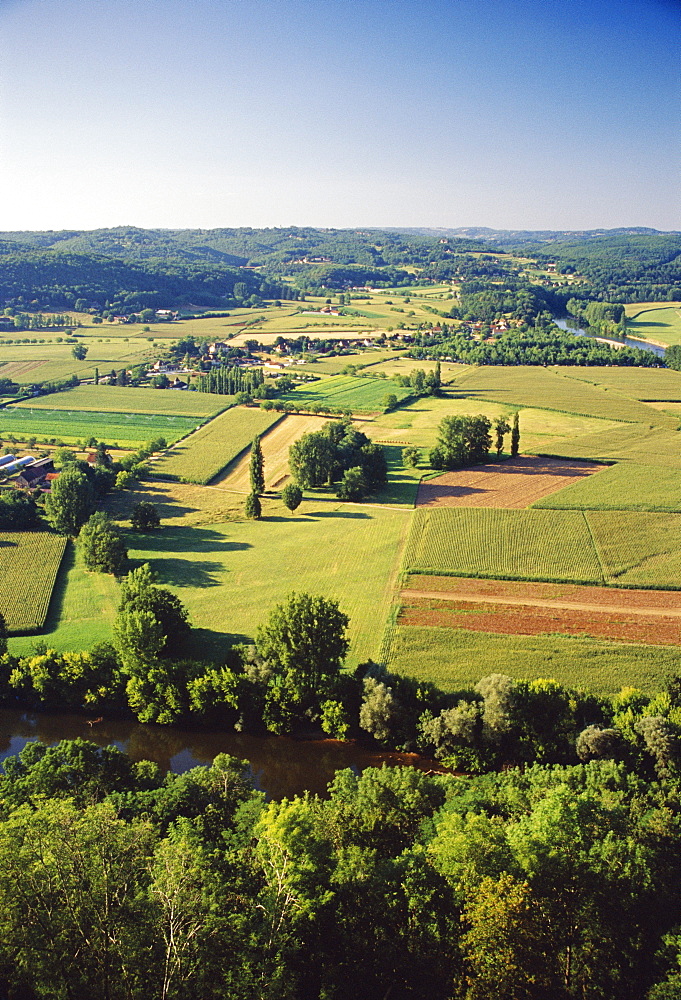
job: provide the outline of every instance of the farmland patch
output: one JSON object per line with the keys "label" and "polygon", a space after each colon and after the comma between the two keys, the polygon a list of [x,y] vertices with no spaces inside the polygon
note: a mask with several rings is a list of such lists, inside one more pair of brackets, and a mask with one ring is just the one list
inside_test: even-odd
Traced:
{"label": "farmland patch", "polygon": [[413,525],[405,555],[404,569],[412,573],[417,573],[593,583],[603,583],[603,572],[588,523],[581,512],[567,511],[516,510],[435,507],[418,509],[414,514]]}
{"label": "farmland patch", "polygon": [[173,390],[161,390],[146,388],[111,386],[81,385],[62,392],[36,398],[21,404],[17,404],[17,408],[56,410],[93,411],[104,413],[151,414],[193,417],[206,417],[219,413],[233,403],[233,397],[214,394]]}
{"label": "farmland patch", "polygon": [[617,391],[639,401],[681,401],[681,373],[671,369],[655,368],[592,366],[594,367],[565,367],[561,366],[558,373],[576,380],[606,387]]}
{"label": "farmland patch", "polygon": [[54,438],[72,442],[93,436],[110,444],[136,444],[160,437],[173,441],[187,434],[201,422],[200,418],[192,418],[159,414],[105,413],[57,409],[35,408],[13,404],[0,410],[0,438],[12,434],[20,440],[34,436],[40,438]]}
{"label": "farmland patch", "polygon": [[195,433],[191,435],[154,462],[153,475],[202,484],[208,483],[215,477],[248,446],[257,434],[261,434],[281,418],[280,413],[240,406],[230,409],[215,418]]}
{"label": "farmland patch", "polygon": [[565,484],[565,488],[539,499],[534,506],[555,509],[622,510],[664,512],[681,512],[681,468],[665,467],[652,468],[648,465],[641,465],[631,462],[621,462],[602,471],[597,477]]}
{"label": "farmland patch", "polygon": [[0,611],[3,615],[10,633],[34,633],[40,631],[45,622],[56,578],[66,546],[66,538],[47,532],[2,532],[0,534]]}
{"label": "farmland patch", "polygon": [[525,508],[539,500],[606,468],[598,464],[529,456],[520,456],[502,463],[491,463],[448,472],[420,484],[416,503],[417,507],[481,507],[511,509]]}
{"label": "farmland patch", "polygon": [[[327,418],[297,415],[288,415],[264,433],[261,441],[263,454],[266,486],[267,490],[280,489],[289,478],[288,455],[290,446],[305,433],[317,431],[327,422]],[[230,464],[228,468],[214,480],[212,485],[220,485],[226,489],[245,494],[250,492],[250,451]]]}
{"label": "farmland patch", "polygon": [[316,406],[326,406],[343,409],[348,409],[354,412],[370,412],[383,411],[385,407],[385,397],[393,393],[399,400],[409,395],[411,390],[397,386],[393,381],[386,379],[337,375],[320,381],[308,386],[302,386],[283,396],[284,401],[293,403],[296,407],[305,408]]}

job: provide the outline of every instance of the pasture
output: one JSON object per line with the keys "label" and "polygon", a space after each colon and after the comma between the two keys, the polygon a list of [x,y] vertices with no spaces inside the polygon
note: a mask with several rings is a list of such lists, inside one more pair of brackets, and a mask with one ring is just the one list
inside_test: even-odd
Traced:
{"label": "pasture", "polygon": [[280,419],[281,415],[273,411],[237,406],[224,412],[161,456],[154,460],[152,471],[155,476],[202,484],[208,483],[215,477],[248,446],[257,434],[261,434]]}
{"label": "pasture", "polygon": [[10,633],[35,633],[41,630],[45,622],[56,579],[66,546],[66,538],[47,532],[19,532],[1,531],[0,536],[0,609]]}
{"label": "pasture", "polygon": [[17,408],[37,410],[70,410],[96,411],[100,413],[125,413],[170,415],[192,417],[208,417],[218,413],[233,404],[233,397],[215,394],[174,390],[100,385],[81,385],[64,391],[36,398],[17,404]]}
{"label": "pasture", "polygon": [[473,686],[481,677],[495,673],[503,673],[518,679],[552,678],[565,685],[602,695],[612,695],[624,687],[633,686],[653,695],[663,689],[666,677],[677,672],[681,651],[680,647],[617,642],[581,636],[553,635],[511,635],[424,626],[397,626],[393,633],[388,654],[388,669],[425,681],[431,681],[445,690],[454,692]]}
{"label": "pasture", "polygon": [[292,403],[301,410],[317,406],[325,406],[367,413],[385,410],[385,397],[393,393],[399,400],[409,395],[410,390],[399,387],[392,380],[379,378],[337,375],[308,385],[301,386],[290,392],[283,395],[282,400]]}
{"label": "pasture", "polygon": [[19,440],[26,440],[32,437],[73,443],[93,436],[114,446],[134,446],[158,437],[173,441],[187,434],[201,423],[201,419],[160,414],[108,413],[93,411],[38,408],[11,405],[0,410],[0,438],[6,439],[10,434]]}
{"label": "pasture", "polygon": [[[274,604],[283,600],[289,592],[306,590],[339,600],[341,608],[349,615],[351,647],[348,662],[352,667],[366,658],[378,656],[384,624],[390,609],[398,565],[409,524],[408,512],[351,509],[335,501],[308,500],[292,516],[279,501],[264,499],[262,521],[219,522],[181,527],[170,525],[147,535],[128,533],[127,539],[134,564],[149,561],[163,585],[170,587],[188,607],[195,628],[191,656],[222,658],[230,641],[250,641]],[[58,649],[87,649],[93,642],[109,639],[117,602],[118,586],[110,576],[85,572],[78,557],[64,571],[57,615],[50,619],[44,641]],[[11,640],[11,650],[23,652],[33,648],[28,640]],[[204,487],[203,491],[225,499],[229,494]],[[177,496],[177,509],[190,506]]]}
{"label": "pasture", "polygon": [[627,324],[626,332],[628,336],[647,340],[667,346],[681,344],[681,302],[669,302],[667,303],[639,303],[626,306]]}

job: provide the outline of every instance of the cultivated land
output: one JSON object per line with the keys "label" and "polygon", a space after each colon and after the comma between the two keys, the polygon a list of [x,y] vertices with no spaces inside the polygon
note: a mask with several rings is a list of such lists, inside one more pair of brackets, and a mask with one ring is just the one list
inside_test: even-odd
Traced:
{"label": "cultivated land", "polygon": [[191,418],[164,414],[104,413],[97,411],[51,409],[11,405],[0,410],[0,438],[6,438],[11,434],[20,441],[32,437],[56,439],[71,443],[93,436],[112,445],[136,445],[162,436],[169,441],[174,441],[190,432],[202,422],[202,418]]}
{"label": "cultivated land", "polygon": [[207,417],[215,415],[233,404],[233,397],[215,394],[146,388],[111,386],[80,385],[71,389],[16,404],[16,408],[28,409],[97,411],[101,413],[125,413],[170,415],[192,417]]}
{"label": "cultivated land", "polygon": [[549,369],[541,367],[521,366],[508,367],[496,366],[472,367],[457,379],[454,387],[470,398],[495,400],[517,406],[529,406],[580,414],[620,421],[664,423],[664,419],[659,413],[639,402],[614,391],[576,380],[560,368]]}
{"label": "cultivated land", "polygon": [[[326,423],[329,418],[297,415],[288,415],[264,433],[261,443],[264,460],[265,480],[266,490],[280,489],[289,479],[288,456],[291,445],[305,433],[317,431]],[[220,486],[228,490],[244,494],[250,493],[250,450],[229,465],[224,472],[213,480],[212,486]]]}
{"label": "cultivated land", "polygon": [[416,500],[417,507],[482,507],[512,509],[524,508],[592,475],[605,467],[596,464],[531,456],[520,456],[503,463],[485,464],[446,473],[421,483]]}
{"label": "cultivated land", "polygon": [[261,434],[282,417],[275,412],[239,406],[225,411],[194,434],[179,443],[154,462],[152,475],[173,478],[201,484],[208,483],[248,446],[257,434]]}
{"label": "cultivated land", "polygon": [[391,670],[435,683],[445,690],[455,692],[473,686],[481,677],[496,673],[507,674],[518,679],[552,678],[565,685],[604,695],[611,695],[625,686],[634,686],[652,694],[661,690],[667,677],[678,670],[681,647],[655,646],[558,635],[522,636],[420,626],[397,627],[393,631],[387,653],[388,666]]}
{"label": "cultivated land", "polygon": [[[126,526],[132,505],[143,498],[157,504],[164,525],[158,533],[127,536],[134,562],[148,560],[189,608],[196,628],[192,655],[222,657],[230,639],[250,640],[274,604],[295,588],[335,596],[352,619],[350,666],[367,657],[385,658],[391,668],[456,689],[494,671],[529,677],[546,676],[606,693],[630,684],[654,691],[679,664],[678,589],[681,576],[681,493],[678,374],[670,371],[622,368],[482,368],[442,363],[443,378],[452,380],[440,398],[421,398],[391,413],[381,412],[386,394],[407,395],[388,378],[337,376],[298,388],[287,397],[297,405],[324,405],[372,414],[354,423],[386,448],[390,474],[389,488],[362,504],[340,504],[329,491],[312,492],[292,516],[276,498],[265,498],[262,522],[244,521],[243,494],[248,488],[248,447],[255,433],[263,434],[268,489],[285,483],[288,444],[332,417],[280,416],[253,408],[233,407],[191,434],[152,465],[155,474],[212,482],[209,487],[156,478],[107,497],[106,509]],[[89,436],[136,445],[157,436],[172,437],[168,426],[152,426],[146,418],[188,420],[192,426],[231,403],[230,398],[184,392],[86,386],[12,409],[49,420],[49,436],[65,440]],[[265,322],[252,324],[256,310],[238,310],[230,317],[152,325],[155,344],[188,335],[207,340],[276,338],[279,333],[325,337],[351,327],[358,337],[373,324],[414,323],[409,311],[433,321],[452,306],[444,287],[431,296],[373,292],[369,302],[352,302],[352,317],[303,316],[323,304],[321,299],[264,309]],[[522,468],[510,461],[455,473],[480,507],[411,509],[442,417],[452,414],[507,416],[520,409]],[[59,649],[79,649],[110,638],[119,589],[113,578],[86,572],[69,545],[42,638]],[[140,327],[101,326],[78,339],[91,349],[84,364],[70,358],[71,345],[0,345],[0,361],[15,350],[0,374],[10,374],[9,366],[26,366],[25,382],[44,377],[45,366],[54,365],[84,377],[158,354]],[[350,364],[370,365],[366,374],[391,376],[434,367],[391,350],[370,350],[311,363],[299,371],[328,375]],[[401,450],[408,444],[423,448],[424,460],[416,471],[402,467]],[[13,637],[12,651],[30,652],[36,639]],[[112,431],[121,416],[139,437]],[[596,472],[581,459],[617,464]],[[77,434],[66,434],[64,420],[81,421]],[[555,491],[538,498],[546,476]]]}
{"label": "cultivated land", "polygon": [[317,406],[324,406],[351,410],[355,412],[372,412],[385,410],[385,399],[387,395],[394,394],[398,400],[407,397],[411,391],[401,387],[388,378],[374,378],[367,376],[349,376],[337,375],[310,384],[299,387],[282,397],[285,401],[293,403],[301,409]]}
{"label": "cultivated land", "polygon": [[45,532],[4,532],[0,533],[0,609],[10,633],[36,632],[43,628],[58,571],[66,546],[66,539],[58,535]]}

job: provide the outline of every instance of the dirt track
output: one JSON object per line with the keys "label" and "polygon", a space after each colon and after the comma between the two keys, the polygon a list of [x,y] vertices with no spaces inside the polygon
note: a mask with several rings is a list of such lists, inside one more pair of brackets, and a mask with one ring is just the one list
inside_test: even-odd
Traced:
{"label": "dirt track", "polygon": [[593,463],[529,456],[519,456],[500,463],[490,463],[444,473],[440,476],[420,484],[416,503],[417,507],[445,506],[450,507],[488,507],[500,509],[521,509],[607,467]]}
{"label": "dirt track", "polygon": [[[266,490],[278,489],[284,486],[289,477],[288,462],[288,455],[291,444],[305,433],[318,430],[328,421],[329,417],[306,416],[289,414],[263,435],[261,441],[265,465]],[[214,481],[213,485],[235,492],[246,494],[250,492],[250,478],[249,473],[250,451],[229,466],[225,473]]]}

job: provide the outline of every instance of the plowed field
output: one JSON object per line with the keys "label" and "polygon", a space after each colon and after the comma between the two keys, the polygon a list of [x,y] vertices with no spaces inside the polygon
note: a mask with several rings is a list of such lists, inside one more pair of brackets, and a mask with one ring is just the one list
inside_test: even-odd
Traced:
{"label": "plowed field", "polygon": [[[289,476],[288,455],[290,446],[305,433],[317,431],[328,421],[329,417],[302,416],[298,415],[288,415],[263,435],[261,442],[264,459],[266,490],[282,488]],[[246,494],[250,492],[250,450],[235,460],[213,484],[237,492]]]}
{"label": "plowed field", "polygon": [[681,645],[681,592],[658,592],[610,589],[583,586],[448,578],[410,577],[410,589],[402,591],[403,604],[399,624],[403,625],[439,627],[512,635],[566,634],[657,645]]}
{"label": "plowed field", "polygon": [[521,456],[504,462],[480,465],[446,473],[419,485],[416,507],[488,507],[500,509],[524,509],[533,503],[607,467],[599,464],[534,456]]}

